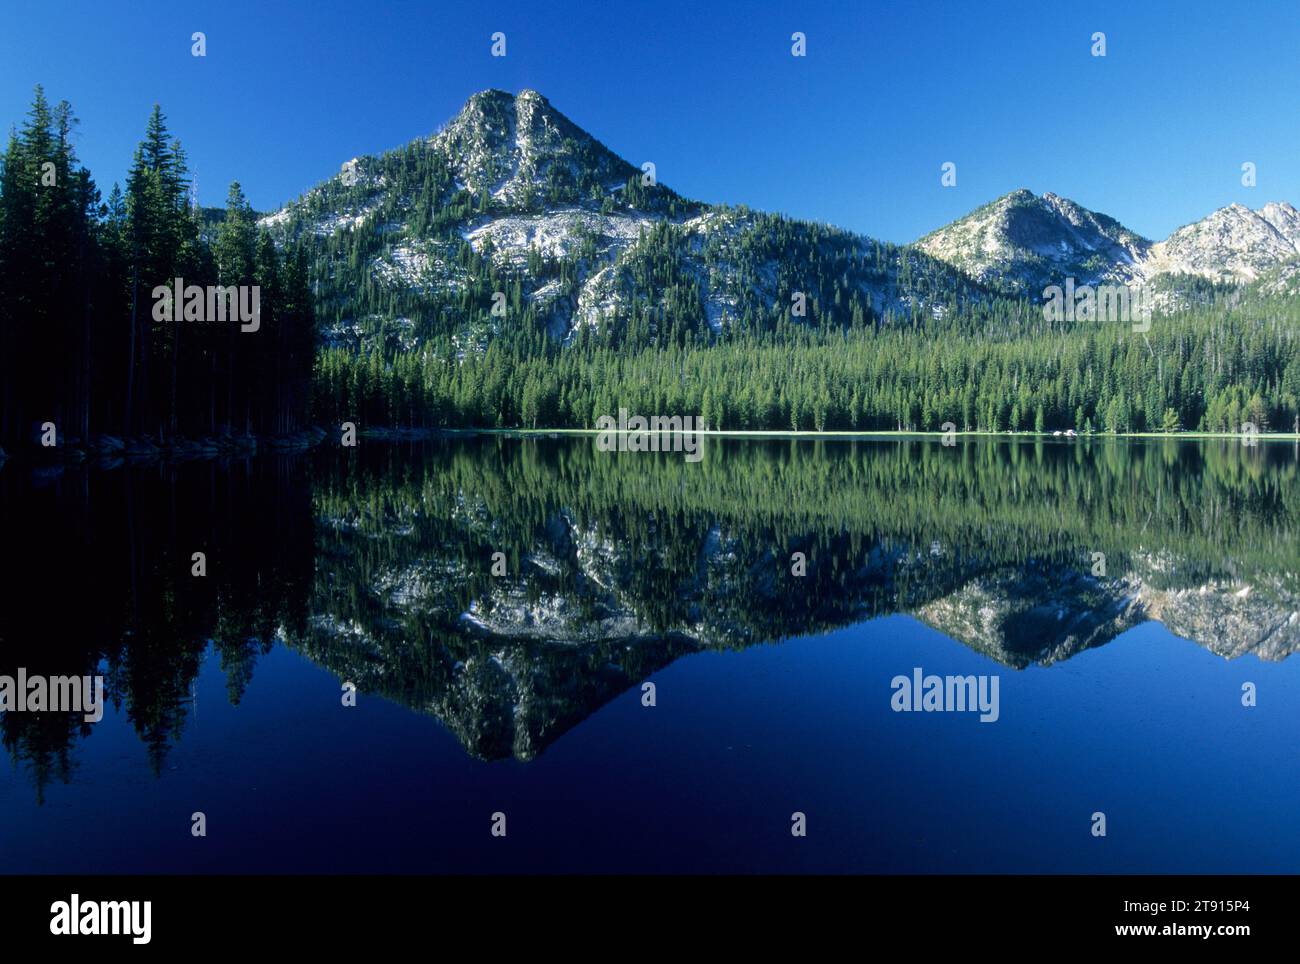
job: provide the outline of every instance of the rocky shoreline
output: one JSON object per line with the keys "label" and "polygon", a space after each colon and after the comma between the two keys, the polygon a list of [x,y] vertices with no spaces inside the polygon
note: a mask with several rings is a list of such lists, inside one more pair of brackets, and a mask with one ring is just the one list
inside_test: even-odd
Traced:
{"label": "rocky shoreline", "polygon": [[305,451],[325,441],[327,433],[319,427],[313,426],[298,432],[284,435],[265,436],[222,434],[193,439],[149,436],[124,437],[102,434],[86,439],[73,438],[49,448],[35,447],[10,453],[0,448],[0,465],[7,459],[31,464],[35,467],[45,469],[73,464],[92,463],[102,466],[128,462],[167,461],[214,458],[247,457],[266,451],[285,452]]}
{"label": "rocky shoreline", "polygon": [[[74,437],[48,448],[37,446],[10,452],[0,447],[0,467],[8,461],[26,464],[38,471],[60,470],[69,465],[92,464],[100,468],[154,461],[172,462],[205,459],[244,458],[268,452],[290,454],[307,451],[329,441],[339,442],[338,436],[320,426],[311,426],[298,432],[281,435],[266,436],[222,434],[197,438],[163,438],[148,435],[128,437],[100,434],[83,441]],[[452,430],[436,428],[407,428],[369,427],[358,430],[358,438],[386,442],[427,440],[465,434],[465,430]]]}

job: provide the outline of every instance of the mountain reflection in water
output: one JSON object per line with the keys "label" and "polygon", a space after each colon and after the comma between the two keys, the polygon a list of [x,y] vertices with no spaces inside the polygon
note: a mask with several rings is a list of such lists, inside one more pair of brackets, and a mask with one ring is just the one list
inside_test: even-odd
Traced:
{"label": "mountain reflection in water", "polygon": [[[2,473],[10,599],[0,612],[0,671],[81,675],[102,668],[111,702],[125,713],[159,773],[172,746],[185,737],[192,685],[209,642],[219,655],[230,703],[239,703],[270,647],[284,644],[357,688],[438,718],[475,758],[530,760],[609,700],[692,651],[737,649],[904,612],[1009,668],[1059,664],[1150,619],[1221,656],[1282,660],[1300,646],[1297,463],[1292,446],[1226,443],[1010,442],[710,440],[699,464],[660,454],[599,452],[591,440],[490,437],[321,450],[310,456],[79,469],[37,476]],[[71,716],[8,713],[1,722],[5,746],[40,790],[52,778],[70,779],[76,744],[94,730]],[[206,553],[207,577],[191,576],[192,552]],[[504,553],[505,575],[492,575],[494,553]],[[792,575],[795,553],[806,558],[806,575]]]}

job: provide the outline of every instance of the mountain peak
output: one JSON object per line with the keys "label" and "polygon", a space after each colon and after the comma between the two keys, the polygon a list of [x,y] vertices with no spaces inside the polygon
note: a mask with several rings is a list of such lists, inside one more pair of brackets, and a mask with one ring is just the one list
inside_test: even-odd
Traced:
{"label": "mountain peak", "polygon": [[918,241],[919,248],[962,269],[976,279],[1013,292],[1035,294],[1048,284],[1059,284],[1068,276],[1086,284],[1108,278],[1127,280],[1129,266],[1143,256],[1150,243],[1105,215],[1095,213],[1068,199],[1049,192],[1039,196],[1021,187]]}
{"label": "mountain peak", "polygon": [[1252,281],[1265,272],[1300,255],[1300,213],[1288,202],[1268,202],[1257,211],[1235,202],[1217,210],[1201,220],[1179,228],[1164,242],[1156,246],[1154,268],[1163,272],[1192,274],[1223,282]]}
{"label": "mountain peak", "polygon": [[1011,292],[1031,295],[1049,284],[1061,284],[1068,276],[1083,284],[1145,282],[1161,275],[1193,275],[1224,283],[1250,282],[1265,272],[1300,257],[1300,212],[1288,201],[1271,201],[1255,211],[1238,201],[1218,209],[1201,220],[1179,228],[1164,241],[1153,244],[1106,215],[1088,210],[1070,199],[1048,192],[1039,195],[1020,187],[917,241],[919,248],[964,270],[977,280]]}
{"label": "mountain peak", "polygon": [[978,210],[989,209],[1002,209],[1019,206],[1033,206],[1041,203],[1041,199],[1032,190],[1022,187],[1001,195]]}
{"label": "mountain peak", "polygon": [[514,94],[493,88],[473,94],[457,116],[431,139],[432,146],[445,156],[457,181],[475,195],[485,190],[494,198],[513,205],[546,184],[575,182],[585,195],[606,194],[634,174],[636,170],[555,109],[543,95],[529,88]]}
{"label": "mountain peak", "polygon": [[466,110],[486,104],[512,105],[517,101],[532,101],[549,107],[549,101],[538,91],[528,88],[521,89],[516,95],[507,91],[495,88],[487,88],[469,95],[460,113],[464,114]]}

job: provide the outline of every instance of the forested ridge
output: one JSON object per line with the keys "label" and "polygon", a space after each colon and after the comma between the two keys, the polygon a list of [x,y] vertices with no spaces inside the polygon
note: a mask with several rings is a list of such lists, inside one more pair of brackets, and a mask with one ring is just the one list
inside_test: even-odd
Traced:
{"label": "forested ridge", "polygon": [[[623,407],[638,414],[699,415],[714,429],[827,431],[936,430],[1119,432],[1295,430],[1300,407],[1299,300],[1285,288],[1213,286],[1187,279],[1178,310],[1156,315],[1145,333],[1119,321],[1047,321],[1039,303],[993,291],[918,250],[776,215],[699,204],[652,183],[581,132],[561,125],[549,149],[560,159],[508,197],[459,185],[442,150],[477,150],[468,127],[434,150],[427,140],[352,164],[352,177],[330,180],[261,225],[235,183],[222,213],[197,207],[184,150],[155,106],[125,182],[104,197],[72,147],[77,121],[66,101],[51,107],[38,87],[31,110],[9,139],[0,168],[0,446],[35,447],[46,423],[57,426],[60,444],[87,445],[114,435],[148,448],[292,435],[311,425],[420,428],[587,428]],[[602,273],[601,239],[577,223],[576,245],[560,254],[530,247],[525,258],[502,257],[489,237],[470,245],[466,233],[498,216],[526,219],[556,207],[643,223],[623,254]],[[255,333],[232,324],[154,320],[152,290],[178,277],[190,285],[259,285],[263,320]],[[581,277],[597,272],[608,292],[609,304],[591,323],[556,324],[573,313]],[[414,282],[384,273],[397,245],[415,240],[424,266]],[[490,115],[505,101],[487,96],[472,101]],[[488,151],[488,176],[501,165]]]}

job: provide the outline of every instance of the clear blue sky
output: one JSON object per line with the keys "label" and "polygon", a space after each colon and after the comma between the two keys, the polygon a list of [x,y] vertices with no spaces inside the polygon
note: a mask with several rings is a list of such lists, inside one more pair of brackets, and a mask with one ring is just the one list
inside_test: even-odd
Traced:
{"label": "clear blue sky", "polygon": [[[833,223],[893,241],[908,241],[1017,186],[1063,194],[1156,239],[1224,204],[1300,199],[1300,2],[1028,2],[800,3],[554,2],[270,2],[160,3],[111,0],[62,4],[5,0],[0,8],[0,123],[20,124],[37,81],[53,100],[69,99],[82,121],[77,149],[104,191],[122,178],[155,100],[190,153],[203,204],[223,204],[228,182],[238,178],[256,209],[271,210],[336,171],[348,158],[401,145],[440,127],[480,88],[537,89],[565,114],[634,164],[653,159],[661,180],[691,198],[737,203]],[[807,58],[790,56],[790,34],[798,29],[808,37]],[[507,33],[507,57],[489,56],[491,33]],[[940,187],[940,164],[957,163],[957,187]],[[1258,188],[1240,186],[1242,162],[1257,164]],[[1107,57],[1089,56],[1093,31],[1106,32]],[[207,34],[207,58],[192,58],[190,35]]]}

